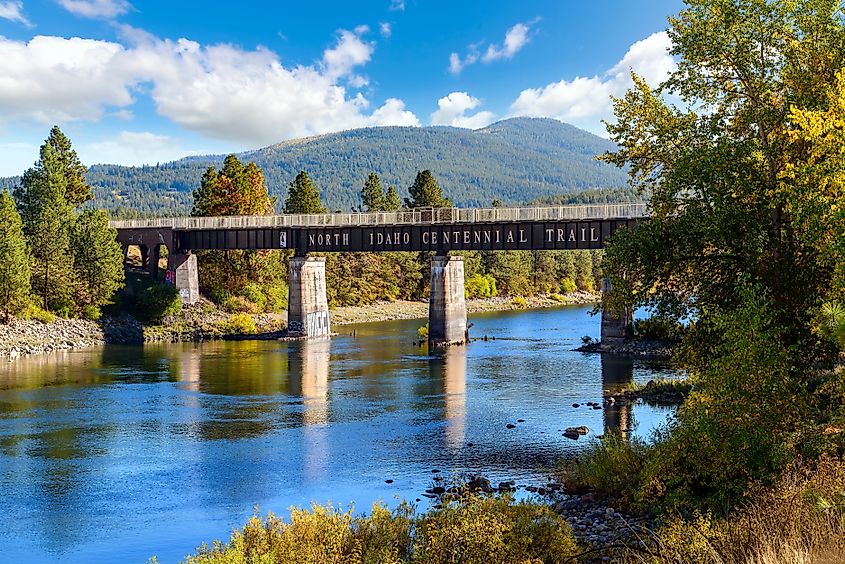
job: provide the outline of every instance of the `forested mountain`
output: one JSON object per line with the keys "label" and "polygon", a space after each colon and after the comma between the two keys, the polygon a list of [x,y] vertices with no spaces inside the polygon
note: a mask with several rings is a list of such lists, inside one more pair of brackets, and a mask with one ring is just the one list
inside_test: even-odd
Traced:
{"label": "forested mountain", "polygon": [[[517,204],[591,189],[622,188],[626,183],[626,174],[615,167],[595,161],[595,156],[615,147],[611,142],[554,119],[515,118],[498,122],[478,130],[439,126],[427,127],[377,127],[352,130],[290,141],[237,155],[243,162],[254,161],[264,172],[271,193],[281,203],[287,194],[288,184],[300,170],[306,170],[321,191],[324,202],[330,210],[349,210],[360,206],[360,191],[369,171],[380,174],[384,186],[395,185],[403,198],[417,171],[430,168],[448,196],[459,206],[489,206],[494,197],[506,204]],[[155,166],[129,167],[110,165],[92,165],[87,176],[94,188],[97,205],[120,215],[157,215],[184,214],[190,210],[193,190],[198,187],[203,173],[210,164],[220,169],[224,155],[187,158]],[[13,184],[16,179],[3,179],[0,184]]]}

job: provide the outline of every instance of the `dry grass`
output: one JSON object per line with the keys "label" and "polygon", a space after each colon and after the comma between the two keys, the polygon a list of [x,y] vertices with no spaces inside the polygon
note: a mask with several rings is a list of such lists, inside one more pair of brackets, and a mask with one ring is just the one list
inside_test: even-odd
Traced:
{"label": "dry grass", "polygon": [[817,463],[793,466],[773,488],[759,489],[750,496],[753,500],[727,519],[716,521],[708,515],[697,514],[686,518],[676,517],[669,519],[647,542],[647,553],[631,550],[626,557],[630,561],[665,562],[735,563],[764,564],[845,562],[845,461],[824,456]]}

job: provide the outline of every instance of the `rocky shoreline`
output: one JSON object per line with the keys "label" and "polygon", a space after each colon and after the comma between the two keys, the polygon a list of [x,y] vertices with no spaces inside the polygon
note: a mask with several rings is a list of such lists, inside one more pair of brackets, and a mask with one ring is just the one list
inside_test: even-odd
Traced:
{"label": "rocky shoreline", "polygon": [[676,343],[664,341],[641,339],[628,339],[619,342],[605,343],[594,341],[590,341],[575,349],[577,352],[594,353],[607,353],[633,357],[637,358],[655,360],[671,360]]}
{"label": "rocky shoreline", "polygon": [[[650,513],[628,511],[614,506],[589,492],[580,494],[566,492],[563,486],[552,479],[539,485],[519,484],[513,480],[492,484],[485,476],[471,475],[450,482],[440,474],[440,470],[433,469],[432,486],[420,495],[429,499],[436,504],[448,503],[469,495],[496,495],[521,493],[539,499],[550,506],[555,512],[566,519],[578,544],[584,549],[584,558],[579,560],[583,562],[605,562],[620,556],[622,548],[642,549],[657,523]],[[392,483],[392,479],[385,482]]]}

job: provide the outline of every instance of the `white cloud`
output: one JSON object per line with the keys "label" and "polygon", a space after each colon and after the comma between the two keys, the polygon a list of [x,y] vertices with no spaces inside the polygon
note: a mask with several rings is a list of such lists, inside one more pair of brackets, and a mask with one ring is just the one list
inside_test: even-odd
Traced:
{"label": "white cloud", "polygon": [[438,110],[431,114],[431,124],[436,125],[448,125],[465,128],[476,129],[489,125],[495,117],[493,113],[488,111],[480,111],[471,115],[466,115],[467,111],[475,109],[481,104],[481,100],[471,96],[465,92],[453,92],[438,100]]}
{"label": "white cloud", "polygon": [[484,41],[469,45],[467,55],[462,59],[457,52],[452,52],[450,56],[449,73],[458,75],[464,68],[477,62],[489,63],[498,60],[511,58],[530,41],[530,28],[540,19],[536,18],[528,23],[518,23],[507,30],[502,46],[490,43],[482,55],[479,48],[484,45]]}
{"label": "white cloud", "polygon": [[123,107],[132,104],[129,76],[121,67],[120,61],[126,53],[120,44],[103,41],[75,38],[68,39],[49,36],[36,36],[26,43],[0,37],[0,74],[4,78],[0,82],[0,116],[9,119],[23,118],[46,124],[76,120],[99,120],[107,106]]}
{"label": "white cloud", "polygon": [[405,0],[390,0],[390,4],[388,9],[392,11],[404,11],[406,6],[405,4]]}
{"label": "white cloud", "polygon": [[611,96],[621,96],[632,84],[630,72],[635,72],[654,86],[667,79],[676,64],[667,50],[672,46],[667,32],[658,32],[632,45],[622,59],[606,73],[589,77],[577,77],[571,81],[563,80],[539,88],[523,90],[510,107],[510,116],[554,117],[601,135],[606,135],[606,131],[600,120],[610,120],[612,116]]}
{"label": "white cloud", "polygon": [[360,35],[369,31],[366,26],[359,26],[354,33],[343,29],[339,33],[339,40],[336,46],[325,51],[323,55],[323,63],[325,75],[333,80],[346,75],[355,67],[362,65],[369,61],[374,50],[374,46],[362,40]]}
{"label": "white cloud", "polygon": [[379,22],[379,31],[382,37],[387,38],[391,36],[392,32],[392,28],[391,23],[387,22]]}
{"label": "white cloud", "polygon": [[82,17],[100,19],[111,19],[128,12],[133,7],[127,1],[123,0],[58,0],[59,4],[71,13]]}
{"label": "white cloud", "polygon": [[528,33],[530,29],[528,25],[522,23],[518,23],[506,32],[504,42],[501,47],[493,44],[489,45],[482,59],[485,63],[501,59],[510,59],[523,47],[527,44],[529,40]]}
{"label": "white cloud", "polygon": [[245,50],[229,45],[204,45],[185,39],[163,40],[137,29],[125,27],[121,30],[129,45],[80,38],[36,37],[27,43],[0,38],[0,121],[25,120],[48,124],[82,120],[99,120],[107,112],[127,117],[137,95],[150,95],[158,113],[188,130],[248,146],[265,145],[287,139],[370,125],[419,125],[417,118],[399,100],[389,99],[382,106],[371,111],[370,102],[360,93],[349,93],[343,83],[361,88],[367,81],[356,71],[370,60],[374,47],[352,31],[340,31],[336,44],[324,51],[321,61],[309,66],[283,66],[275,53],[263,48]]}
{"label": "white cloud", "polygon": [[91,164],[103,163],[133,166],[158,162],[167,162],[193,154],[199,154],[201,152],[182,148],[177,140],[171,137],[147,132],[137,132],[123,131],[113,138],[81,145],[78,150],[82,161]]}
{"label": "white cloud", "polygon": [[27,27],[32,27],[32,24],[24,14],[23,9],[23,4],[22,0],[8,0],[6,1],[0,1],[0,18],[21,24]]}

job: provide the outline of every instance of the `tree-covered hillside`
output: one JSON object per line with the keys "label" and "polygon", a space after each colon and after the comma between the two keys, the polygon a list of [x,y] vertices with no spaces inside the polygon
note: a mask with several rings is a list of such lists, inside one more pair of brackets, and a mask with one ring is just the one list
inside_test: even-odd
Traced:
{"label": "tree-covered hillside", "polygon": [[[495,197],[507,204],[518,203],[595,188],[622,188],[626,182],[625,173],[614,167],[597,161],[593,157],[615,147],[611,142],[569,125],[550,119],[515,118],[496,123],[479,130],[444,127],[380,127],[359,129],[286,142],[237,155],[244,162],[254,161],[264,172],[271,193],[280,203],[285,200],[289,184],[300,170],[306,170],[321,191],[323,200],[330,210],[347,210],[361,206],[360,191],[369,172],[377,172],[386,186],[395,184],[401,197],[405,198],[418,170],[431,169],[445,192],[458,206],[489,205]],[[163,215],[189,212],[192,201],[191,192],[198,187],[203,173],[209,165],[222,166],[223,159],[223,155],[188,158],[155,166],[129,167],[110,165],[92,165],[87,177],[94,188],[97,206],[125,215]],[[13,185],[18,179],[3,179],[0,184]]]}

